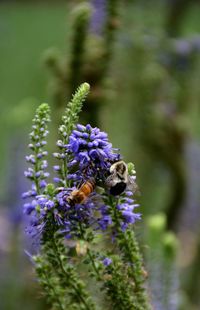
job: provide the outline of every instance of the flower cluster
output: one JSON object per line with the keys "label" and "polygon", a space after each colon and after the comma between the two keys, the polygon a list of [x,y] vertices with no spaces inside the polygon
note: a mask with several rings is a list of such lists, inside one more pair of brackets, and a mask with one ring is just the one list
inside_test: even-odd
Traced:
{"label": "flower cluster", "polygon": [[46,184],[46,179],[49,175],[49,173],[45,171],[48,165],[46,160],[43,158],[49,153],[43,149],[46,144],[47,143],[45,139],[48,133],[47,124],[50,120],[49,115],[49,106],[44,103],[37,109],[35,117],[33,120],[32,131],[30,134],[30,138],[31,142],[28,146],[31,150],[33,154],[26,156],[26,161],[31,165],[25,173],[24,172],[25,176],[33,182],[33,185],[31,190],[23,194],[24,198],[35,196],[37,191],[40,192],[41,189],[45,188]]}
{"label": "flower cluster", "polygon": [[[49,105],[44,103],[40,105],[36,112],[35,118],[33,120],[32,131],[30,134],[30,138],[31,142],[28,146],[31,150],[33,154],[26,156],[26,160],[31,166],[25,171],[25,175],[32,183],[31,189],[27,191],[22,194],[22,198],[28,198],[33,199],[28,202],[24,204],[24,213],[32,216],[31,223],[31,227],[35,227],[39,228],[40,224],[43,226],[43,218],[39,220],[38,217],[38,206],[40,205],[41,201],[40,202],[39,197],[43,192],[47,184],[45,180],[49,177],[49,173],[45,171],[48,165],[46,159],[44,159],[48,154],[46,150],[44,150],[44,146],[46,146],[46,141],[45,139],[48,133],[47,125],[50,120],[49,115]],[[39,204],[37,200],[39,200]]]}
{"label": "flower cluster", "polygon": [[[125,230],[129,224],[133,224],[141,215],[133,213],[136,206],[132,197],[133,192],[127,191],[118,197],[111,197],[113,202],[114,210],[110,204],[110,195],[106,189],[105,182],[110,172],[110,166],[115,162],[121,159],[121,155],[114,149],[109,141],[106,133],[97,128],[93,128],[88,123],[86,126],[78,124],[65,141],[60,140],[56,143],[62,151],[63,157],[63,161],[68,172],[66,178],[71,181],[71,186],[59,188],[52,186],[46,186],[45,178],[49,175],[44,170],[47,166],[47,161],[42,158],[48,153],[41,149],[47,143],[43,140],[47,133],[46,124],[49,118],[46,114],[50,113],[45,105],[42,105],[37,112],[33,126],[33,131],[31,134],[31,148],[35,154],[27,156],[28,162],[32,164],[34,168],[29,168],[25,175],[33,181],[32,189],[23,194],[23,198],[32,197],[32,200],[24,205],[24,212],[32,217],[32,227],[40,232],[44,230],[50,218],[58,229],[69,238],[73,236],[80,236],[80,226],[85,229],[92,228],[96,231],[98,230],[105,231],[108,227],[112,228],[115,224],[115,218],[114,213],[118,212],[118,223],[121,229]],[[76,203],[72,206],[69,200],[71,193],[78,189],[79,185],[89,181],[91,178],[95,179],[95,185],[101,185],[103,194],[97,194],[95,190],[88,196],[87,194],[81,203]],[[58,165],[53,167],[58,172],[63,169]],[[132,176],[134,182],[135,176]]]}
{"label": "flower cluster", "polygon": [[110,204],[109,199],[107,195],[104,195],[104,204],[100,208],[100,212],[101,216],[98,221],[100,229],[105,230],[109,227],[112,227],[116,225],[114,224],[119,224],[120,227],[123,232],[126,228],[127,228],[129,224],[133,224],[142,217],[140,213],[136,213],[134,212],[135,208],[139,206],[137,203],[136,205],[134,201],[135,200],[130,197],[134,194],[130,191],[126,191],[125,193],[121,195],[121,197],[114,198],[114,196],[112,199],[115,204],[115,208],[114,209],[110,207]]}
{"label": "flower cluster", "polygon": [[134,224],[137,220],[141,218],[141,214],[137,213],[134,213],[134,209],[140,205],[136,204],[135,204],[133,199],[128,196],[132,196],[132,192],[128,192],[127,190],[126,195],[126,196],[122,198],[119,204],[117,204],[117,208],[121,213],[122,219],[120,224],[121,224],[122,231],[123,230],[125,230],[129,224]]}
{"label": "flower cluster", "polygon": [[70,136],[68,145],[67,146],[67,152],[70,154],[71,158],[68,165],[71,169],[78,166],[78,169],[73,173],[68,175],[68,179],[69,178],[75,181],[83,180],[92,177],[94,177],[103,181],[108,172],[111,163],[116,161],[120,159],[120,154],[116,153],[114,148],[113,150],[112,144],[108,141],[108,137],[106,133],[99,130],[99,128],[93,128],[88,124],[85,126],[78,124],[75,129]]}

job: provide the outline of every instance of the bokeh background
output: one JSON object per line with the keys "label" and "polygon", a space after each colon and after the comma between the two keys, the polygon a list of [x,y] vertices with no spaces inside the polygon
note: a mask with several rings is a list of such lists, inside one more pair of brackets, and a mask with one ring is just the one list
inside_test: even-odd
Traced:
{"label": "bokeh background", "polygon": [[114,146],[120,148],[125,160],[135,162],[139,190],[138,199],[143,220],[136,226],[136,234],[140,243],[148,273],[148,284],[151,301],[155,310],[200,309],[200,17],[200,0],[144,0],[38,1],[17,1],[0,1],[0,180],[0,310],[48,309],[34,275],[32,266],[24,250],[30,250],[34,246],[24,233],[26,222],[22,212],[21,194],[28,186],[23,174],[26,165],[24,158],[27,152],[28,134],[35,109],[40,102],[47,102],[51,105],[52,113],[51,137],[49,141],[49,149],[53,152],[60,116],[71,95],[79,84],[85,81],[91,83],[91,92],[81,116],[81,121],[85,123],[89,122],[107,132]]}

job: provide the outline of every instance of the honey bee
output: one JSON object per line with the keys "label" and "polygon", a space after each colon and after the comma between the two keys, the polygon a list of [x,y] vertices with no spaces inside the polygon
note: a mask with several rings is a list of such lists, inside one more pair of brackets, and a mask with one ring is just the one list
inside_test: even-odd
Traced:
{"label": "honey bee", "polygon": [[110,194],[116,196],[121,194],[127,189],[134,191],[135,191],[137,186],[134,180],[133,181],[130,175],[129,176],[127,164],[123,161],[121,160],[111,165],[110,170],[110,174],[106,180],[106,185],[108,188],[110,192]]}
{"label": "honey bee", "polygon": [[90,194],[94,191],[96,183],[94,178],[91,178],[85,182],[81,185],[79,189],[77,189],[73,190],[69,196],[68,196],[66,200],[69,204],[70,206],[74,206],[76,204],[81,204],[85,202]]}

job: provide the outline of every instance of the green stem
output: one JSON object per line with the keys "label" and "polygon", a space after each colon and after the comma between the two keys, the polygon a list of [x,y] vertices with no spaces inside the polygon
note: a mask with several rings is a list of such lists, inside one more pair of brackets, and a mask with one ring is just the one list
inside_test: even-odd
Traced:
{"label": "green stem", "polygon": [[[34,181],[36,187],[36,191],[39,196],[41,192],[40,190],[38,177],[37,179],[35,176]],[[35,170],[34,168],[35,171],[33,172],[37,173],[39,171],[38,166],[38,160],[37,160],[35,166]],[[37,159],[38,151],[37,147],[36,149],[35,147],[35,158]]]}
{"label": "green stem", "polygon": [[[124,233],[120,228],[120,212],[116,207],[116,206],[118,202],[112,198],[111,198],[110,202],[112,207],[113,213],[113,218],[115,225],[115,229],[117,233],[116,237],[119,247],[123,254],[123,258],[127,263],[131,263],[131,267],[130,268],[131,272],[131,276],[135,284],[135,288],[134,290],[139,305],[141,305],[141,309],[150,309],[150,306],[147,301],[147,297],[145,292],[145,288],[143,286],[144,282],[144,278],[142,264],[142,259],[137,242],[135,239],[134,232],[127,229]],[[130,232],[129,237],[126,235]]]}
{"label": "green stem", "polygon": [[59,298],[59,297],[54,288],[51,284],[49,280],[49,278],[46,274],[45,272],[44,274],[45,278],[47,283],[48,283],[48,287],[52,290],[54,295],[56,299],[57,304],[58,303],[60,310],[65,310],[65,308]]}
{"label": "green stem", "polygon": [[[97,276],[97,279],[100,280],[101,278],[101,276],[97,268],[96,267],[94,259],[92,254],[89,248],[87,248],[87,254],[90,261],[93,269]],[[88,242],[87,239],[86,237],[85,239],[85,236],[83,228],[81,223],[79,223],[80,232],[80,236],[83,241]]]}
{"label": "green stem", "polygon": [[[66,186],[67,188],[67,177],[68,173],[67,162],[67,158],[65,158],[63,159],[62,172],[62,176],[65,188]],[[67,144],[67,139],[65,139],[64,142],[64,144]]]}
{"label": "green stem", "polygon": [[89,248],[87,250],[87,254],[91,262],[93,269],[97,276],[97,279],[100,280],[101,278],[101,276],[98,269],[96,267],[95,262],[91,253],[91,252]]}
{"label": "green stem", "polygon": [[[73,279],[70,279],[71,275],[68,273],[66,271],[63,265],[63,263],[61,259],[59,250],[55,240],[55,237],[53,237],[52,240],[53,247],[55,251],[56,256],[58,259],[59,265],[63,274],[64,274],[67,280],[70,281],[70,284],[74,291],[78,300],[84,304],[86,310],[91,310],[91,308],[87,303],[83,296],[82,297],[81,293],[73,283]],[[56,272],[58,272],[57,269]]]}

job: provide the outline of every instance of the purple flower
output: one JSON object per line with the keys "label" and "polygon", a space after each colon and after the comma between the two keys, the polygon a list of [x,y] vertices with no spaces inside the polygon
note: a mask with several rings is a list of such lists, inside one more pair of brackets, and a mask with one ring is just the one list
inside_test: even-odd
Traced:
{"label": "purple flower", "polygon": [[57,177],[54,177],[53,179],[55,183],[62,183],[62,179]]}
{"label": "purple flower", "polygon": [[[30,165],[31,163],[31,167],[28,167],[27,171],[24,172],[25,176],[31,180],[35,183],[36,181],[36,186],[35,190],[36,190],[44,188],[44,179],[46,179],[49,175],[49,173],[43,171],[47,168],[48,164],[46,160],[43,160],[43,157],[47,155],[47,152],[43,150],[43,148],[46,144],[46,140],[45,142],[44,137],[48,134],[47,125],[48,121],[49,123],[49,107],[47,104],[44,104],[40,105],[36,112],[35,118],[33,120],[32,131],[30,134],[31,143],[27,146],[32,150],[33,154],[26,156],[26,160]],[[38,181],[35,180],[38,179]]]}
{"label": "purple flower", "polygon": [[103,231],[105,231],[108,227],[109,226],[113,225],[112,224],[112,219],[110,215],[102,215],[102,217],[98,220],[99,228]]}
{"label": "purple flower", "polygon": [[[117,208],[121,213],[122,216],[121,225],[124,229],[130,224],[134,224],[137,220],[141,218],[141,214],[137,213],[134,212],[134,209],[140,205],[134,203],[134,200],[129,197],[125,196],[125,197],[122,198],[120,202],[117,206]],[[129,196],[129,191],[128,194]],[[126,195],[126,193],[124,194]]]}
{"label": "purple flower", "polygon": [[29,202],[24,204],[24,209],[23,207],[24,214],[31,216],[30,221],[30,223],[28,229],[29,234],[33,236],[43,233],[49,220],[49,216],[51,213],[54,218],[56,223],[55,215],[54,217],[55,210],[55,201],[51,199],[48,195],[36,195],[33,200]]}
{"label": "purple flower", "polygon": [[107,13],[106,10],[106,0],[92,0],[93,12],[93,14],[91,19],[91,23],[90,27],[91,31],[98,35],[101,35],[103,30],[106,18]]}
{"label": "purple flower", "polygon": [[55,205],[54,202],[45,195],[38,195],[37,197],[36,195],[37,203],[41,208],[41,209],[46,211],[52,209],[54,206]]}
{"label": "purple flower", "polygon": [[34,200],[30,203],[25,203],[24,205],[24,209],[23,210],[24,214],[30,215],[34,210],[35,212],[35,209]]}
{"label": "purple flower", "polygon": [[[128,228],[129,225],[133,224],[142,217],[141,216],[140,214],[134,212],[135,208],[138,207],[138,204],[135,204],[134,200],[130,197],[134,194],[133,193],[129,191],[127,191],[118,198],[114,198],[116,203],[115,209],[116,207],[117,212],[112,209],[114,208],[109,205],[109,198],[105,194],[103,198],[105,204],[100,207],[99,211],[101,215],[99,219],[98,218],[98,223],[99,227],[98,228],[104,231],[105,230],[109,227],[114,228],[116,223],[116,213],[117,213],[118,219],[118,223],[123,231]],[[115,228],[113,231],[114,235],[115,233]]]}
{"label": "purple flower", "polygon": [[98,229],[99,228],[103,231],[105,231],[108,227],[112,225],[112,219],[110,214],[109,213],[110,209],[109,206],[103,205],[99,208],[99,209],[101,216],[98,220],[98,225],[99,225]]}
{"label": "purple flower", "polygon": [[111,263],[112,265],[112,259],[111,259],[107,257],[102,261],[104,265],[104,266],[108,267]]}
{"label": "purple flower", "polygon": [[52,201],[47,198],[43,199],[41,195],[45,190],[47,184],[45,179],[49,176],[49,172],[44,172],[48,165],[47,160],[43,159],[48,153],[44,149],[46,142],[44,139],[48,133],[47,126],[48,121],[49,123],[49,106],[44,103],[39,106],[36,112],[35,118],[33,120],[32,131],[30,134],[30,138],[31,142],[28,146],[33,153],[26,156],[26,160],[30,166],[24,173],[25,176],[32,181],[32,185],[31,189],[26,192],[22,194],[22,198],[31,198],[28,202],[24,204],[24,213],[31,216],[31,220],[30,227],[29,231],[33,231],[37,227],[36,231],[40,230],[41,232],[46,222],[45,214],[46,216],[46,210],[50,210],[53,206]]}
{"label": "purple flower", "polygon": [[47,183],[45,180],[41,180],[39,184],[39,185],[41,189],[46,187]]}
{"label": "purple flower", "polygon": [[67,151],[72,158],[68,166],[73,168],[73,164],[79,166],[79,170],[74,174],[75,178],[81,175],[85,174],[86,178],[95,176],[100,179],[104,180],[107,173],[108,173],[111,163],[120,159],[120,154],[116,153],[111,144],[108,140],[108,136],[105,132],[101,132],[99,128],[92,128],[89,124],[85,126],[78,124],[75,130],[73,130],[69,138],[69,142],[67,146]]}
{"label": "purple flower", "polygon": [[67,200],[70,195],[72,191],[76,189],[75,187],[67,189],[63,188],[56,196],[57,206],[58,215],[57,213],[57,221],[60,227],[60,229],[68,238],[73,236],[77,236],[80,237],[80,224],[84,226],[84,228],[88,228],[90,227],[96,222],[94,214],[96,206],[95,205],[89,197],[86,202],[80,204],[76,204],[72,207]]}
{"label": "purple flower", "polygon": [[124,210],[123,212],[122,210],[123,219],[124,217],[124,222],[126,222],[126,224],[134,224],[137,219],[140,219],[140,215],[138,214],[134,214],[133,211],[129,210]]}
{"label": "purple flower", "polygon": [[174,46],[175,52],[179,55],[183,56],[187,56],[191,53],[192,49],[192,45],[191,44],[188,40],[184,39],[179,39],[174,41]]}
{"label": "purple flower", "polygon": [[54,167],[54,171],[59,171],[60,170],[60,166],[58,165],[54,165],[53,169]]}

